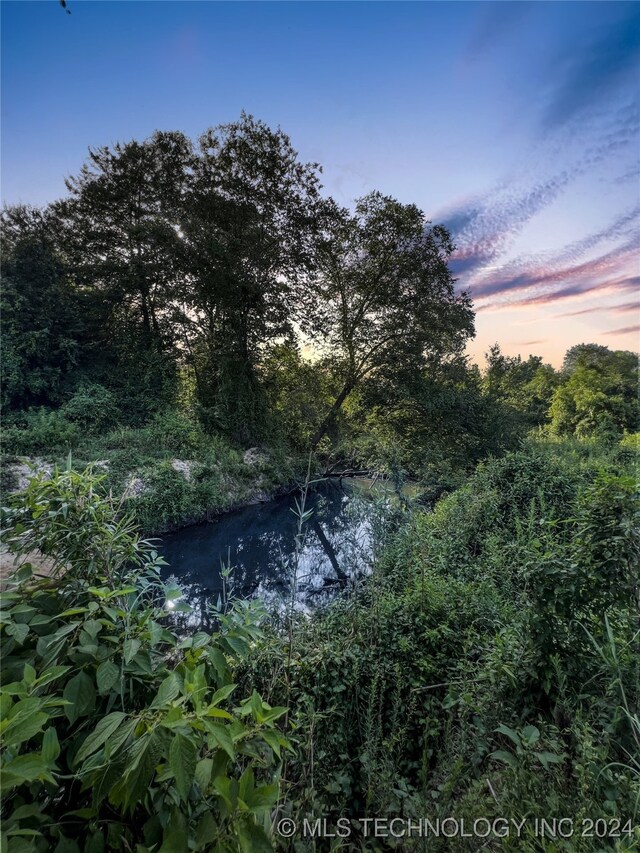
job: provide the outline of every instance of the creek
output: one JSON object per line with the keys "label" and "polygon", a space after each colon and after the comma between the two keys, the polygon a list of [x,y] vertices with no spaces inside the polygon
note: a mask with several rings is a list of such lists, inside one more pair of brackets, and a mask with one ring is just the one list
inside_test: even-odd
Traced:
{"label": "creek", "polygon": [[297,548],[298,522],[296,500],[300,500],[300,492],[221,515],[210,522],[190,526],[164,536],[161,552],[168,565],[163,571],[164,579],[174,578],[184,590],[183,598],[190,607],[189,624],[205,628],[210,625],[209,606],[230,598],[260,598],[269,609],[282,610],[290,605],[307,612],[328,603],[342,590],[370,572],[373,547],[375,522],[382,512],[380,492],[367,481],[326,479],[309,491],[305,508],[312,513],[302,526],[302,534]]}

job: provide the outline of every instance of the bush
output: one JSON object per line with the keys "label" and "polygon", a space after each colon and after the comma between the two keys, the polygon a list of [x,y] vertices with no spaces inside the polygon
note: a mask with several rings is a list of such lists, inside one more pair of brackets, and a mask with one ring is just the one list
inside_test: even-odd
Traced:
{"label": "bush", "polygon": [[[599,446],[579,447],[572,441],[528,448],[482,466],[465,487],[441,501],[434,512],[414,512],[387,546],[370,579],[325,611],[294,624],[289,668],[264,643],[247,664],[243,682],[269,691],[269,702],[290,697],[299,751],[288,764],[285,808],[296,821],[349,816],[457,818],[558,818],[620,820],[619,851],[636,849],[640,833],[632,828],[640,799],[638,696],[637,614],[638,506],[630,480],[609,471],[614,457]],[[538,851],[540,841],[529,831],[505,843],[504,850]],[[613,848],[616,840],[582,838],[575,851],[597,853]],[[454,849],[474,853],[478,838],[457,838]],[[427,846],[437,852],[451,849],[451,840],[431,838]],[[312,850],[301,841],[293,850]]]}
{"label": "bush", "polygon": [[81,434],[78,425],[68,420],[61,410],[53,410],[42,408],[28,410],[20,416],[16,424],[3,429],[3,447],[6,452],[17,455],[53,452],[65,452],[77,445]]}
{"label": "bush", "polygon": [[33,577],[31,564],[24,565],[2,596],[0,718],[0,746],[4,850],[26,851],[173,850],[270,850],[270,812],[279,797],[278,775],[283,753],[291,747],[275,723],[287,709],[266,704],[256,692],[234,705],[234,671],[249,655],[260,634],[255,610],[247,605],[217,615],[217,631],[181,638],[167,620],[172,607],[180,609],[180,589],[161,585],[158,572],[161,561],[149,542],[139,540],[130,518],[119,519],[110,500],[96,496],[97,479],[89,472],[80,474],[67,470],[46,480],[38,476],[4,513],[7,541],[14,552],[23,554],[35,545],[54,559],[60,576],[45,580]]}
{"label": "bush", "polygon": [[81,386],[65,404],[62,408],[63,415],[70,421],[77,423],[85,429],[99,431],[117,422],[119,413],[115,395],[102,385],[95,383]]}
{"label": "bush", "polygon": [[170,409],[156,415],[148,427],[149,436],[152,442],[158,449],[183,454],[193,453],[202,445],[204,437],[199,423],[191,419],[183,413]]}

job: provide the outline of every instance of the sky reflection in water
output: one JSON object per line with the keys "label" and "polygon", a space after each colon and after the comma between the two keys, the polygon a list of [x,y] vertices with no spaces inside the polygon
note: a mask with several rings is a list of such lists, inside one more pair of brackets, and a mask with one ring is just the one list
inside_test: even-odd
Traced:
{"label": "sky reflection in water", "polygon": [[[296,610],[309,611],[327,603],[341,590],[370,571],[373,542],[373,517],[376,510],[374,502],[348,484],[341,486],[337,481],[327,481],[309,495],[306,507],[314,511],[306,524],[296,573],[295,542],[298,520],[295,514],[295,495],[229,513],[211,522],[188,527],[163,537],[161,553],[169,565],[163,572],[163,579],[175,578],[184,590],[184,599],[191,607],[190,614],[180,614],[186,626],[207,628],[213,624],[207,608],[228,594],[240,598],[260,598],[270,610],[281,611],[293,601]],[[226,566],[231,566],[230,578],[225,582],[220,571]]]}

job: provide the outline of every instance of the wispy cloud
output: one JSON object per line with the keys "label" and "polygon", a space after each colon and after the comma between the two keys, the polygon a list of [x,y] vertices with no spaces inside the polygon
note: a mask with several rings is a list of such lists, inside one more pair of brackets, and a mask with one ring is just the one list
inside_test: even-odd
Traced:
{"label": "wispy cloud", "polygon": [[623,290],[637,288],[640,278],[629,271],[637,268],[638,241],[634,237],[624,244],[608,251],[598,257],[575,263],[562,264],[563,251],[558,259],[551,258],[545,262],[536,264],[533,258],[529,264],[506,265],[472,288],[472,295],[477,299],[493,296],[503,295],[511,305],[521,292],[528,294],[518,301],[531,302],[529,291],[538,291],[534,301],[551,301],[575,293],[582,293],[614,285]]}
{"label": "wispy cloud", "polygon": [[567,312],[563,313],[557,316],[564,317],[572,317],[596,313],[601,313],[605,310],[610,313],[624,313],[635,312],[640,313],[640,301],[635,301],[617,305],[607,305],[606,308],[601,305],[575,311]]}
{"label": "wispy cloud", "polygon": [[[495,187],[484,196],[469,199],[454,208],[442,212],[436,217],[450,229],[457,247],[451,262],[452,272],[466,285],[476,283],[483,273],[493,274],[498,260],[507,254],[515,238],[524,230],[531,219],[551,205],[578,178],[593,171],[597,165],[610,160],[619,148],[626,148],[637,142],[640,130],[640,110],[636,103],[617,110],[611,124],[598,140],[582,150],[569,165],[544,178],[539,177],[526,183],[527,172],[538,173],[534,166],[523,167],[524,177],[512,178]],[[625,235],[640,222],[640,205],[627,211],[599,231],[567,246],[565,250],[555,258],[555,264],[570,260],[577,260],[602,242]],[[532,255],[514,259],[509,262],[512,269],[521,268],[526,275],[530,265],[539,263],[539,259]]]}
{"label": "wispy cloud", "polygon": [[451,266],[455,276],[467,275],[486,266],[505,252],[511,242],[522,230],[530,219],[554,201],[571,181],[574,175],[568,171],[563,171],[558,174],[526,187],[519,187],[515,184],[507,184],[497,188],[485,197],[470,201],[467,205],[444,213],[439,217],[450,230],[458,247],[452,259]]}
{"label": "wispy cloud", "polygon": [[640,324],[636,325],[620,328],[606,331],[602,332],[603,335],[619,335],[636,334],[640,332]]}
{"label": "wispy cloud", "polygon": [[580,281],[565,285],[541,292],[535,292],[535,287],[531,295],[519,294],[515,299],[484,303],[477,306],[477,311],[494,311],[516,307],[537,306],[547,305],[572,299],[597,297],[619,293],[627,290],[636,292],[640,286],[640,276],[621,276],[590,283]]}

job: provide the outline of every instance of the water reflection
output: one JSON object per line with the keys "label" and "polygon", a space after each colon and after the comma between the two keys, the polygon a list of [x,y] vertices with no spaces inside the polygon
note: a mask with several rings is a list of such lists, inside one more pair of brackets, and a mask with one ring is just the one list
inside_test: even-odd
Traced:
{"label": "water reflection", "polygon": [[245,598],[258,597],[271,609],[282,610],[292,604],[298,610],[307,611],[327,603],[342,589],[370,571],[373,545],[373,519],[376,508],[372,500],[363,498],[351,485],[344,486],[332,480],[321,483],[307,498],[307,508],[314,512],[305,525],[301,547],[297,555],[295,547],[298,520],[294,512],[296,499],[294,495],[227,514],[209,523],[192,526],[165,536],[161,550],[169,566],[163,572],[164,578],[175,577],[184,590],[190,614],[179,614],[186,627],[213,627],[208,607],[228,595]]}

